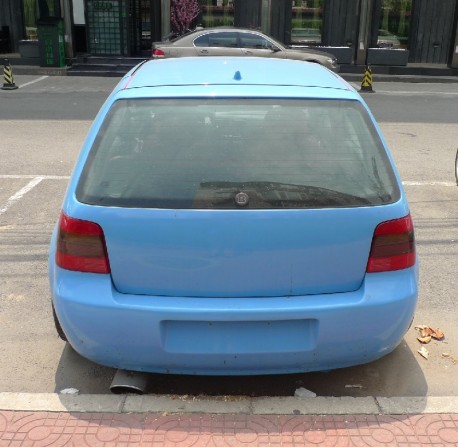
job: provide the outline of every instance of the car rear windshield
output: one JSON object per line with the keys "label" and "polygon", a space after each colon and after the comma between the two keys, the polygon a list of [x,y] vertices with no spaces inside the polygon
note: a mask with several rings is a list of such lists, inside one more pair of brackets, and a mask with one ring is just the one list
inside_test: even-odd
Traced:
{"label": "car rear windshield", "polygon": [[145,208],[201,209],[266,209],[356,207],[388,204],[398,200],[400,193],[388,157],[370,118],[360,102],[347,100],[209,99],[137,99],[117,101],[110,110],[91,149],[76,191],[77,200],[91,205]]}

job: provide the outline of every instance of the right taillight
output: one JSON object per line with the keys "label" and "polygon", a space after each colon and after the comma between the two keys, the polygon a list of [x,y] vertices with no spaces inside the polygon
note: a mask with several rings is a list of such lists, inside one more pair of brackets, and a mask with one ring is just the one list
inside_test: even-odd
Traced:
{"label": "right taillight", "polygon": [[95,273],[110,273],[110,269],[103,230],[99,225],[93,222],[72,218],[61,212],[59,224],[57,239],[56,258],[56,264],[60,267],[64,269],[82,272]]}
{"label": "right taillight", "polygon": [[375,229],[369,258],[366,271],[369,273],[383,272],[399,270],[408,268],[414,265],[416,260],[414,232],[412,220],[410,214],[402,218],[380,223]]}

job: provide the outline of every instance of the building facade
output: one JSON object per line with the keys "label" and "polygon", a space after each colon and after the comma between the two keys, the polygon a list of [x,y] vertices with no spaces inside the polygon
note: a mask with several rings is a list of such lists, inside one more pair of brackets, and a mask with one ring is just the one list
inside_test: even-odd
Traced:
{"label": "building facade", "polygon": [[288,45],[320,47],[336,55],[341,64],[405,65],[409,63],[446,65],[458,69],[458,0],[1,0],[0,5],[1,52],[20,52],[26,44],[31,45],[39,39],[38,32],[40,21],[49,17],[58,17],[63,19],[66,57],[69,61],[78,54],[125,57],[130,56],[149,56],[152,43],[175,31],[177,24],[173,9],[174,2],[180,2],[182,18],[190,28],[198,25],[203,27],[227,25],[257,28]]}

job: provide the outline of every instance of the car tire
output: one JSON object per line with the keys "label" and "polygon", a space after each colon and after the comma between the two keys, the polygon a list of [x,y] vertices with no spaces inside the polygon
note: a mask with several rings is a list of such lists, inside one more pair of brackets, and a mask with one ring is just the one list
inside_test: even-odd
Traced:
{"label": "car tire", "polygon": [[457,151],[455,159],[455,173],[456,183],[458,187],[458,148]]}
{"label": "car tire", "polygon": [[66,336],[61,326],[56,313],[55,310],[54,305],[52,305],[52,308],[54,323],[56,331],[60,339],[61,339],[66,342],[68,341]]}

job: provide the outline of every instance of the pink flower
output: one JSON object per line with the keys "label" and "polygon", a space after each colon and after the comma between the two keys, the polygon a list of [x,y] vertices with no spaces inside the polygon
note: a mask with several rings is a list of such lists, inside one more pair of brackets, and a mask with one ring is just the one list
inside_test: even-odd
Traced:
{"label": "pink flower", "polygon": [[171,21],[174,31],[180,35],[186,33],[191,27],[193,20],[197,18],[200,12],[200,8],[198,0],[172,0],[171,7]]}

